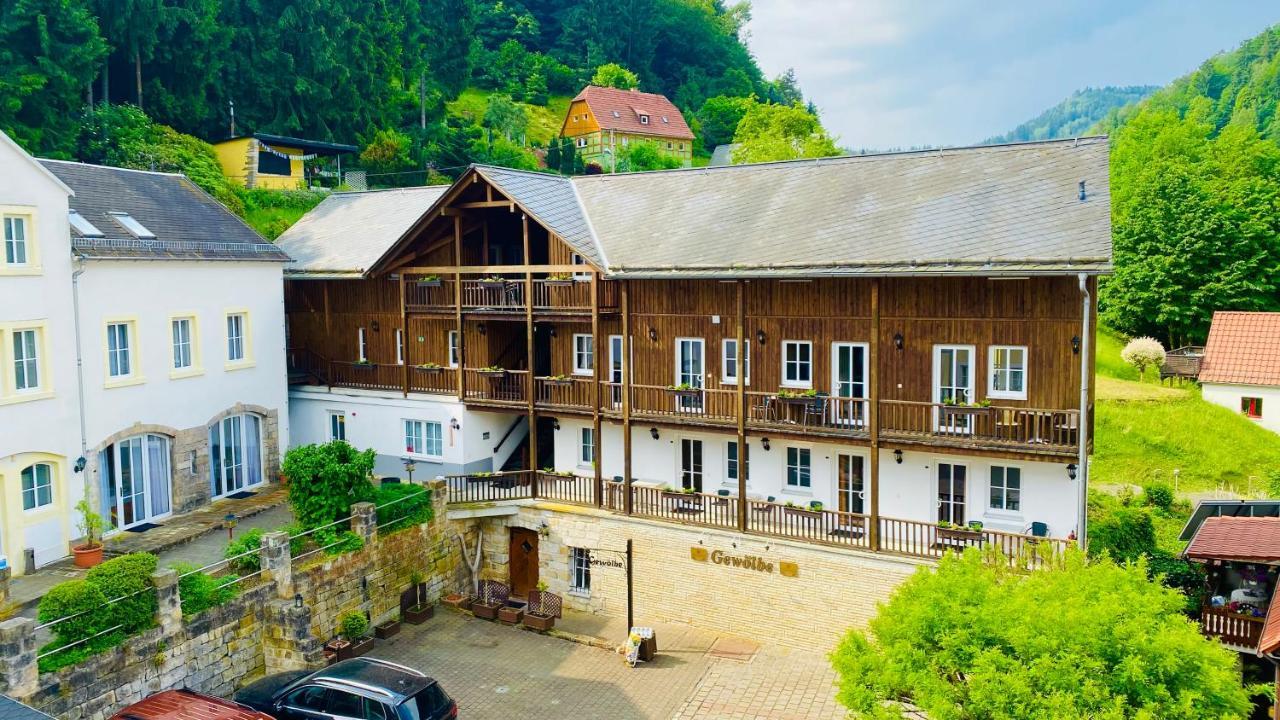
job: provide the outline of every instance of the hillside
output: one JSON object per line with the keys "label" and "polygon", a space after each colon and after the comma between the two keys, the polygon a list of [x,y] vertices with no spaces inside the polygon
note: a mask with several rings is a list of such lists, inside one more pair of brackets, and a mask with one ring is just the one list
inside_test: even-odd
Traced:
{"label": "hillside", "polygon": [[1159,86],[1139,86],[1109,87],[1080,89],[1058,104],[1046,110],[1033,119],[1019,125],[1007,133],[986,139],[982,144],[991,144],[1032,141],[1075,137],[1087,134],[1089,130],[1118,109],[1139,101],[1158,90]]}
{"label": "hillside", "polygon": [[[549,141],[558,135],[572,98],[568,95],[549,96],[545,105],[537,105],[520,102],[515,103],[526,112],[529,121],[526,133],[528,142],[535,145],[546,146]],[[477,87],[469,87],[461,92],[457,98],[447,103],[446,108],[449,115],[465,119],[478,124],[482,122],[492,93]]]}

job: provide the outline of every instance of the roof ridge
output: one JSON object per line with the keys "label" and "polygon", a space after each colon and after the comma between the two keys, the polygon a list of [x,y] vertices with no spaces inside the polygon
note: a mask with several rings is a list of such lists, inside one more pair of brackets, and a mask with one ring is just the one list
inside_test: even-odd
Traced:
{"label": "roof ridge", "polygon": [[330,194],[331,197],[341,197],[381,193],[387,193],[405,191],[420,191],[430,189],[442,188],[446,189],[452,186],[452,182],[448,184],[421,185],[389,188],[371,188],[363,190],[354,190],[336,191]]}
{"label": "roof ridge", "polygon": [[176,172],[169,172],[139,169],[68,160],[48,158],[36,158],[40,162],[50,162],[96,168],[108,170],[137,173],[169,177],[180,177],[189,179],[184,173]]}

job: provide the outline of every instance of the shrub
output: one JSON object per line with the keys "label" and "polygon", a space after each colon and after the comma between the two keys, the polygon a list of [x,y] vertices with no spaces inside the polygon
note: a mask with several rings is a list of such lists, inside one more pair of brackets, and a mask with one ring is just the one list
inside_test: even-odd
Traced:
{"label": "shrub", "polygon": [[315,532],[313,536],[317,545],[325,548],[324,552],[328,555],[334,556],[357,551],[363,548],[364,544],[363,538],[350,530],[335,531],[332,527]]}
{"label": "shrub", "polygon": [[120,624],[125,634],[132,634],[153,625],[157,609],[157,598],[150,578],[157,568],[157,556],[147,553],[135,553],[110,559],[88,571],[85,580],[99,589],[110,603],[108,612],[114,624]]}
{"label": "shrub", "polygon": [[84,640],[81,644],[41,658],[38,663],[40,672],[47,672],[74,664],[91,655],[119,644],[125,635],[121,630],[98,635],[114,625],[112,614],[102,611],[108,599],[97,586],[85,580],[72,580],[54,585],[40,600],[37,615],[39,622],[46,623],[63,618],[71,618],[51,627],[53,640],[41,648],[40,654]]}
{"label": "shrub", "polygon": [[370,478],[375,460],[374,450],[358,451],[346,442],[336,441],[325,444],[295,447],[287,452],[283,464],[283,472],[289,480],[288,492],[290,504],[299,523],[308,528],[319,527],[348,516],[352,503],[373,500],[374,488]]}
{"label": "shrub", "polygon": [[202,572],[193,572],[198,568],[192,563],[175,563],[170,567],[180,575],[179,590],[183,615],[189,617],[211,608],[224,604],[234,598],[239,593],[235,582],[238,578],[234,575],[215,577]]}
{"label": "shrub", "polygon": [[365,635],[369,627],[369,622],[363,613],[355,612],[347,612],[340,618],[338,632],[346,639],[352,642],[357,641]]}
{"label": "shrub", "polygon": [[1154,366],[1158,367],[1164,364],[1166,354],[1161,342],[1150,337],[1138,337],[1129,341],[1121,351],[1121,359],[1138,370],[1141,379],[1145,379],[1145,370],[1149,367]]}
{"label": "shrub", "polygon": [[382,485],[376,492],[375,502],[378,506],[377,517],[379,532],[392,532],[430,521],[433,517],[432,493],[430,489],[418,485],[402,484]]}
{"label": "shrub", "polygon": [[1267,476],[1267,482],[1268,496],[1271,498],[1280,498],[1280,467],[1269,472]]}
{"label": "shrub", "polygon": [[1167,586],[1180,591],[1187,597],[1187,610],[1192,611],[1200,609],[1205,591],[1205,574],[1203,565],[1189,561],[1165,550],[1158,550],[1151,554],[1148,566],[1152,578]]}
{"label": "shrub", "polygon": [[1153,506],[1167,512],[1172,510],[1175,500],[1174,490],[1169,485],[1162,483],[1156,482],[1143,486],[1143,493],[1144,501],[1146,505]]}
{"label": "shrub", "polygon": [[1157,543],[1154,523],[1148,508],[1116,506],[1098,513],[1090,522],[1088,541],[1088,554],[1093,557],[1100,557],[1105,553],[1117,561],[1132,561],[1156,552]]}
{"label": "shrub", "polygon": [[[264,534],[264,530],[255,528],[247,531],[239,537],[228,542],[223,555],[225,560],[247,552],[260,549],[261,545],[261,539]],[[260,553],[253,553],[230,561],[230,567],[235,571],[242,574],[249,574],[259,570],[261,561]]]}

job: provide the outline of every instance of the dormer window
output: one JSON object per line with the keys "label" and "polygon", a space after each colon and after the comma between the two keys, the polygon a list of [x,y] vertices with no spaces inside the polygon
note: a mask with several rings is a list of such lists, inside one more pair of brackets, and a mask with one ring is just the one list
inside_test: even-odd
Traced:
{"label": "dormer window", "polygon": [[136,238],[141,239],[155,239],[155,235],[138,221],[127,213],[121,212],[109,212],[108,214],[120,225]]}
{"label": "dormer window", "polygon": [[612,111],[613,118],[620,118],[621,116],[620,112],[616,110]]}
{"label": "dormer window", "polygon": [[99,238],[104,237],[104,233],[91,223],[76,210],[72,209],[68,213],[70,225],[83,237],[90,238]]}
{"label": "dormer window", "polygon": [[649,116],[645,114],[641,114],[639,117],[641,124],[645,125],[649,125]]}
{"label": "dormer window", "polygon": [[669,122],[667,116],[662,116],[662,121],[665,125],[666,124]]}

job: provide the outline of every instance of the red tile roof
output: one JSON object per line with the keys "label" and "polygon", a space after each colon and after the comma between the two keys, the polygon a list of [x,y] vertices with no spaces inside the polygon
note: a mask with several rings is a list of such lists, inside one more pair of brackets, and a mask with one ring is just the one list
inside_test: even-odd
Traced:
{"label": "red tile roof", "polygon": [[1248,312],[1220,311],[1214,313],[1199,377],[1200,382],[1234,383],[1258,385],[1280,385],[1280,312]]}
{"label": "red tile roof", "polygon": [[[690,140],[695,138],[680,112],[664,95],[588,85],[573,100],[585,100],[600,127],[604,130],[608,130]],[[640,121],[641,114],[649,116],[649,121],[646,125]]]}
{"label": "red tile roof", "polygon": [[1214,559],[1266,563],[1280,562],[1280,518],[1272,517],[1217,516],[1205,519],[1185,551],[1187,558],[1198,560]]}
{"label": "red tile roof", "polygon": [[1272,601],[1269,606],[1258,648],[1259,652],[1263,654],[1272,654],[1280,645],[1280,603]]}

